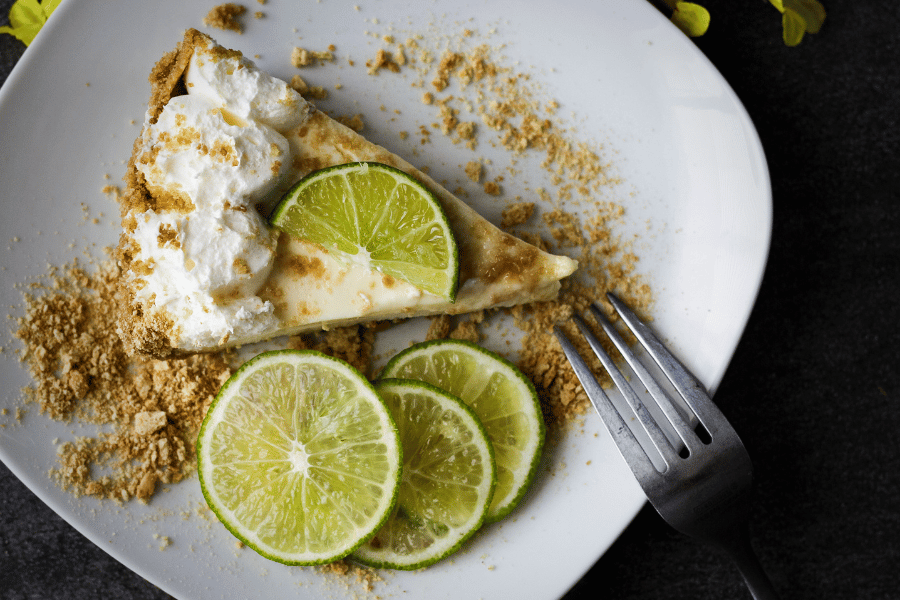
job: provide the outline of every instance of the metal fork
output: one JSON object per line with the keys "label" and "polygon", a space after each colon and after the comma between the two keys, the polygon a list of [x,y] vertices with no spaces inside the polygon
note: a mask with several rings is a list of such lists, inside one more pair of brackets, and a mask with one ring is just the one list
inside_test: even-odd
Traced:
{"label": "metal fork", "polygon": [[695,428],[662,387],[619,335],[596,304],[590,307],[591,313],[653,398],[677,435],[675,445],[669,440],[632,387],[582,319],[575,315],[575,322],[628,404],[664,465],[658,469],[599,384],[573,344],[558,326],[553,329],[585,391],[650,502],[663,518],[678,531],[716,546],[729,554],[739,569],[755,600],[777,599],[777,594],[751,548],[747,525],[749,517],[752,467],[747,451],[732,427],[712,401],[701,383],[675,358],[649,328],[628,307],[611,293],[607,297],[623,321],[663,372],[699,422]]}

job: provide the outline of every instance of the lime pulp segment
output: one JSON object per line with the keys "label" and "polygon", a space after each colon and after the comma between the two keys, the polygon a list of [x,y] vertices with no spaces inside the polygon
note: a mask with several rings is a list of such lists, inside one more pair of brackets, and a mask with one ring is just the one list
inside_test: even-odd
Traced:
{"label": "lime pulp segment", "polygon": [[395,418],[403,445],[404,463],[400,490],[396,506],[384,526],[353,554],[355,558],[367,565],[411,570],[428,566],[453,553],[481,526],[491,500],[496,480],[492,449],[486,433],[474,412],[458,399],[426,383],[415,381],[388,379],[379,381],[376,386]]}
{"label": "lime pulp segment", "polygon": [[198,468],[202,490],[210,507],[233,534],[263,556],[286,564],[301,565],[321,564],[343,558],[376,532],[391,511],[399,488],[402,454],[398,433],[390,413],[370,383],[350,365],[317,352],[288,350],[263,353],[247,362],[226,382],[207,413],[198,440]]}
{"label": "lime pulp segment", "polygon": [[372,268],[451,301],[455,299],[458,282],[458,250],[453,234],[439,201],[426,187],[404,172],[381,163],[359,162],[330,167],[311,173],[294,185],[277,206],[270,219],[272,225],[297,238],[318,244],[351,262]]}
{"label": "lime pulp segment", "polygon": [[493,446],[497,468],[498,485],[486,521],[498,521],[511,512],[524,496],[536,472],[545,436],[545,427],[536,392],[532,383],[509,361],[475,344],[458,340],[446,339],[420,343],[403,351],[388,362],[380,377],[414,379],[427,382],[459,398],[475,411],[486,429]]}

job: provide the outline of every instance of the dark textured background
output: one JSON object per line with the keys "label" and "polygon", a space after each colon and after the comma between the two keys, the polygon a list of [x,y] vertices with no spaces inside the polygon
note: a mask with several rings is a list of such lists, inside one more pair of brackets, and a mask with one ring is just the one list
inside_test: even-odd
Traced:
{"label": "dark textured background", "polygon": [[[769,161],[774,195],[774,227],[771,254],[757,305],[715,399],[747,444],[756,467],[757,494],[751,527],[756,548],[784,599],[900,599],[900,420],[898,360],[900,344],[897,309],[900,244],[900,128],[900,5],[895,1],[822,0],[829,14],[823,30],[792,49],[781,43],[779,14],[764,0],[698,0],[713,13],[712,29],[696,43],[737,91],[758,129]],[[112,559],[60,519],[0,464],[0,599],[165,598],[169,597]],[[722,556],[671,531],[648,506],[565,599],[610,598],[749,598],[736,571]],[[0,84],[25,48],[10,36],[0,36]],[[11,0],[0,0],[0,24],[5,24]]]}

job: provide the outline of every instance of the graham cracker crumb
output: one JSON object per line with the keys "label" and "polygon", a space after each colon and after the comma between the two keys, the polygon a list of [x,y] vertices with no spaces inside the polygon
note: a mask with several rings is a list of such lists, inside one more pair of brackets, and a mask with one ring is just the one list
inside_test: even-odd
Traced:
{"label": "graham cracker crumb", "polygon": [[139,436],[149,435],[163,428],[167,423],[166,413],[162,411],[143,411],[136,414],[134,418],[134,433]]}
{"label": "graham cracker crumb", "polygon": [[355,131],[359,132],[363,130],[365,125],[361,114],[357,114],[350,117],[340,116],[335,118],[337,121]]}
{"label": "graham cracker crumb", "polygon": [[226,3],[215,7],[204,17],[203,21],[205,25],[218,29],[234,31],[242,35],[243,31],[243,27],[238,18],[244,14],[247,10],[245,6],[234,3]]}
{"label": "graham cracker crumb", "polygon": [[441,315],[431,318],[431,324],[425,336],[426,341],[449,338],[469,341],[478,344],[484,337],[479,327],[485,317],[485,311],[479,311],[464,316],[455,318],[449,315]]}
{"label": "graham cracker crumb", "polygon": [[[291,62],[294,67],[301,68],[334,60],[333,50],[323,51],[316,51],[308,50],[300,47],[296,47],[292,49],[291,58]],[[330,48],[334,48],[333,44]]]}
{"label": "graham cracker crumb", "polygon": [[[366,65],[369,70],[369,74],[376,75],[381,69],[386,69],[397,74],[400,70],[400,65],[385,49],[379,49],[375,58],[366,61]],[[404,65],[405,63],[405,55],[404,57]]]}
{"label": "graham cracker crumb", "polygon": [[407,60],[403,47],[399,46],[395,51],[393,57],[394,61],[398,66],[402,66],[406,64]]}
{"label": "graham cracker crumb", "polygon": [[346,361],[364,374],[371,372],[371,359],[374,346],[377,323],[364,324],[332,329],[324,332],[304,334],[291,337],[289,341],[289,347],[296,349],[313,349]]}
{"label": "graham cracker crumb", "polygon": [[498,196],[501,192],[500,186],[494,181],[486,181],[483,186],[485,193],[494,196]]}
{"label": "graham cracker crumb", "polygon": [[439,315],[431,318],[431,323],[425,337],[426,342],[427,341],[438,339],[443,339],[449,336],[452,324],[452,318],[448,315]]}
{"label": "graham cracker crumb", "polygon": [[343,560],[321,566],[319,569],[323,574],[344,577],[353,576],[356,583],[360,585],[363,591],[367,593],[375,590],[375,583],[383,581],[383,579],[375,570],[349,563]]}
{"label": "graham cracker crumb", "polygon": [[478,327],[478,322],[471,320],[464,320],[455,327],[450,333],[448,338],[467,341],[478,344],[482,339],[482,335]]}
{"label": "graham cracker crumb", "polygon": [[481,164],[477,162],[473,161],[469,161],[465,166],[464,170],[467,177],[472,181],[476,183],[480,182],[482,176],[483,168]]}
{"label": "graham cracker crumb", "polygon": [[300,75],[294,75],[291,80],[290,85],[294,89],[305,98],[310,99],[325,99],[328,94],[327,90],[321,86],[309,86],[305,80]]}
{"label": "graham cracker crumb", "polygon": [[502,215],[501,228],[508,229],[524,224],[530,219],[534,212],[535,206],[535,202],[521,202],[508,205],[506,209],[503,210]]}

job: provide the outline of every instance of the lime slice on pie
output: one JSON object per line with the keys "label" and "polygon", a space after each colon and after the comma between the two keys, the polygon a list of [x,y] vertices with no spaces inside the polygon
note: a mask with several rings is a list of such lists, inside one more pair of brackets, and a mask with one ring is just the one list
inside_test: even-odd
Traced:
{"label": "lime slice on pie", "polygon": [[354,558],[370,566],[410,570],[428,566],[455,552],[481,525],[490,503],[496,480],[492,449],[486,433],[474,412],[458,399],[428,384],[417,381],[387,379],[376,383],[376,387],[393,414],[402,440],[404,460],[402,480],[396,507],[383,527],[354,553]]}
{"label": "lime slice on pie", "polygon": [[447,339],[421,343],[403,351],[388,362],[380,377],[387,378],[404,378],[425,381],[459,398],[473,409],[483,424],[492,442],[497,468],[498,485],[487,517],[488,522],[497,521],[510,513],[523,497],[535,474],[544,442],[545,428],[536,392],[532,383],[509,361],[472,343]]}
{"label": "lime slice on pie", "polygon": [[327,563],[346,556],[374,534],[387,518],[394,504],[400,480],[402,450],[394,420],[371,384],[348,364],[317,352],[288,350],[263,353],[244,364],[223,386],[203,422],[197,444],[199,478],[205,499],[224,525],[239,539],[265,557],[290,565],[309,565]]}
{"label": "lime slice on pie", "polygon": [[272,225],[297,238],[316,243],[352,262],[373,268],[450,301],[455,299],[458,281],[458,252],[454,237],[440,203],[428,189],[406,173],[384,164],[369,162],[357,162],[325,168],[307,175],[286,194],[269,218]]}

